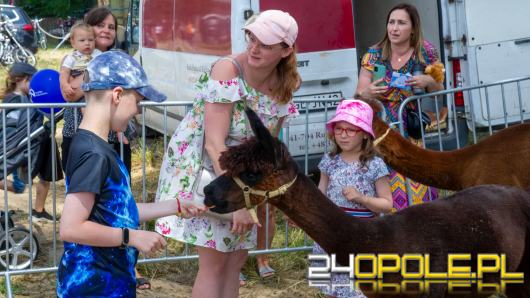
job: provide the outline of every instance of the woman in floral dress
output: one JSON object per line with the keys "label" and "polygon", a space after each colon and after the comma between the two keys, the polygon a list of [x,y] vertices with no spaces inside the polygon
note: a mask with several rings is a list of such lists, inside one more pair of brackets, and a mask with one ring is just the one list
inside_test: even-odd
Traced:
{"label": "woman in floral dress", "polygon": [[[212,68],[211,73],[202,75],[196,85],[196,95],[193,107],[177,128],[170,142],[162,164],[156,200],[166,200],[178,198],[182,200],[192,200],[192,189],[202,163],[213,169],[216,175],[223,174],[218,162],[219,155],[229,147],[239,144],[246,138],[248,134],[244,109],[245,104],[254,110],[269,129],[273,130],[280,119],[296,116],[298,112],[292,101],[292,94],[300,84],[300,78],[296,70],[295,44],[298,28],[295,20],[287,13],[276,10],[270,10],[261,13],[253,24],[245,26],[248,44],[247,50],[232,57],[219,60]],[[248,255],[248,250],[256,245],[256,229],[249,212],[244,208],[233,213],[232,221],[225,221],[205,215],[188,219],[171,216],[159,219],[156,224],[156,230],[166,236],[197,246],[199,257],[199,269],[192,293],[192,297],[237,297],[239,289],[239,273]]]}

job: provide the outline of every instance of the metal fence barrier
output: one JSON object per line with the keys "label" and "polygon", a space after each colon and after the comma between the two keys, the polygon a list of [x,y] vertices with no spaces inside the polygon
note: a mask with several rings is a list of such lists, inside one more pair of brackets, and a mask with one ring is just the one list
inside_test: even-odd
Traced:
{"label": "metal fence barrier", "polygon": [[[28,230],[14,223],[9,216],[9,194],[7,190],[7,160],[11,154],[7,147],[6,129],[2,129],[3,152],[0,152],[3,160],[4,213],[0,230],[0,265],[4,264],[4,270],[0,272],[5,278],[7,297],[13,297],[11,276],[18,275],[53,272],[57,270],[59,252],[57,234],[57,187],[55,161],[56,136],[55,131],[60,114],[51,109],[51,114],[48,118],[52,133],[51,137],[52,167],[51,197],[52,201],[52,235],[39,235],[51,240],[51,260],[40,266],[35,266],[32,251],[36,249],[34,225],[32,217],[33,202],[31,178],[28,182],[28,214],[27,218]],[[472,131],[473,143],[477,143],[477,128],[475,124],[473,109],[476,99],[471,97],[471,92],[484,91],[488,102],[488,88],[499,86],[504,89],[506,85],[515,84],[519,95],[520,118],[519,122],[523,122],[530,117],[529,111],[524,111],[521,86],[522,82],[530,82],[530,76],[488,84],[453,89],[407,98],[400,107],[399,121],[393,124],[398,125],[402,134],[404,133],[403,110],[407,104],[414,101],[418,104],[420,112],[428,99],[433,103],[437,124],[441,121],[439,117],[440,106],[446,106],[449,111],[446,128],[437,127],[431,132],[422,131],[422,138],[424,145],[430,140],[437,140],[439,150],[444,150],[443,134],[456,133],[457,149],[464,146],[469,142],[459,139],[458,130]],[[314,168],[314,160],[319,160],[324,152],[328,150],[329,143],[326,139],[325,123],[333,115],[338,99],[316,99],[297,101],[300,114],[297,120],[293,120],[283,131],[282,138],[288,146],[294,158],[298,159],[306,175],[310,175]],[[148,150],[146,140],[146,110],[154,108],[162,112],[163,122],[162,140],[164,153],[167,147],[168,138],[176,127],[168,128],[168,115],[173,113],[172,109],[179,108],[183,111],[191,108],[192,102],[168,102],[161,103],[145,102],[139,103],[143,113],[139,116],[141,121],[141,137],[139,141],[141,149],[142,187],[141,196],[137,201],[148,202],[146,156]],[[249,255],[284,252],[307,251],[313,247],[305,234],[303,244],[299,246],[289,245],[289,226],[285,222],[283,246],[250,251]],[[85,103],[68,103],[64,104],[0,104],[2,120],[2,127],[6,128],[6,109],[20,109],[28,114],[32,109],[47,108],[83,107]],[[151,258],[141,255],[139,264],[195,259],[197,255],[193,253],[191,247],[185,244],[182,253],[170,252],[167,248],[162,256]],[[27,152],[27,164],[31,165],[31,140],[35,140],[43,129],[31,131],[28,117],[25,128],[27,137],[14,147],[19,150],[25,147]],[[458,92],[467,92],[468,108],[465,113],[457,113],[454,96]],[[506,99],[503,92],[502,101],[505,111],[503,127],[507,127],[510,123],[506,110]],[[489,126],[487,127],[489,135],[493,134],[494,126],[489,118]],[[14,231],[26,231],[22,236],[15,235]],[[27,263],[19,264],[22,258],[27,258]],[[27,168],[27,176],[31,177],[31,168]],[[468,125],[457,123],[462,118]],[[265,240],[269,232],[267,228]],[[269,212],[267,207],[267,221]],[[264,225],[268,228],[268,221]]]}

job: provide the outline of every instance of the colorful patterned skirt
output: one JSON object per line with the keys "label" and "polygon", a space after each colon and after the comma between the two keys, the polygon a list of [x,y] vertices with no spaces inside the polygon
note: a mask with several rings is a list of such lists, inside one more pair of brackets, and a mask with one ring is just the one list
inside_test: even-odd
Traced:
{"label": "colorful patterned skirt", "polygon": [[389,177],[392,194],[393,202],[393,212],[403,209],[411,205],[422,204],[420,203],[429,202],[435,200],[438,196],[438,191],[435,187],[430,187],[410,179],[410,201],[407,191],[406,182],[406,178],[401,174],[395,171],[391,170]]}
{"label": "colorful patterned skirt", "polygon": [[[438,198],[438,190],[434,188],[409,179],[410,183],[410,200],[407,192],[406,181],[406,177],[390,169],[390,173],[389,177],[393,201],[393,211],[397,211],[405,208],[409,206],[432,201]],[[400,103],[398,102],[382,101],[385,108],[387,122],[398,122],[398,111]],[[421,141],[414,141],[415,145],[422,146]],[[409,138],[407,133],[405,130],[405,138]],[[404,122],[406,120],[405,114],[403,115]]]}

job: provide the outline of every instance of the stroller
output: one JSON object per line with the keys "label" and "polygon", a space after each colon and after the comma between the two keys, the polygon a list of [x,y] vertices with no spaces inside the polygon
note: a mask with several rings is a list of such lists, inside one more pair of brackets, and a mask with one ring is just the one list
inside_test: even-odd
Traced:
{"label": "stroller", "polygon": [[[43,123],[43,115],[36,109],[11,109],[11,111],[6,111],[6,123],[5,127],[0,127],[0,165],[3,166],[4,158],[4,153],[7,167],[7,171],[0,170],[0,179],[4,179],[15,170],[19,170],[19,174],[26,183],[37,175],[39,167],[39,163],[42,162],[42,154],[39,154],[42,149],[42,144],[46,142],[51,132],[50,126],[50,122]],[[24,269],[29,267],[32,261],[36,259],[39,251],[39,243],[34,234],[30,238],[30,232],[24,226],[15,224],[12,218],[14,211],[11,210],[6,213],[5,211],[0,211],[0,269],[19,270]],[[56,115],[56,121],[59,121],[62,117],[62,111]],[[31,177],[27,177],[27,167],[31,167]],[[31,154],[31,165],[28,164],[28,154]],[[4,129],[6,138],[5,143],[5,151],[3,139]],[[28,121],[30,134],[28,138]],[[31,149],[28,153],[28,142]]]}
{"label": "stroller", "polygon": [[30,238],[30,232],[22,225],[15,225],[11,215],[14,215],[14,211],[10,210],[7,214],[7,228],[5,224],[6,220],[6,214],[4,211],[0,211],[0,269],[7,269],[9,266],[9,270],[19,270],[28,268],[33,260],[35,260],[38,255],[39,249],[39,243],[34,233]]}

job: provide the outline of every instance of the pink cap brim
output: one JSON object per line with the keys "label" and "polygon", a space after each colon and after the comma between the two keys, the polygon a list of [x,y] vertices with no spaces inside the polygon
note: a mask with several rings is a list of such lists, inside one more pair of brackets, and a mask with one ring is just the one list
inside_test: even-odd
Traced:
{"label": "pink cap brim", "polygon": [[361,129],[365,132],[369,134],[375,139],[375,135],[370,125],[369,125],[357,118],[354,118],[358,121],[351,121],[352,117],[349,115],[339,114],[341,115],[337,115],[333,118],[327,122],[326,126],[328,133],[333,134],[333,124],[337,122],[344,121],[348,123],[356,126]]}
{"label": "pink cap brim", "polygon": [[281,39],[273,34],[271,34],[270,29],[262,22],[255,22],[253,23],[248,25],[242,28],[251,32],[257,37],[259,41],[266,45],[272,45],[277,44],[282,42],[282,39]]}

